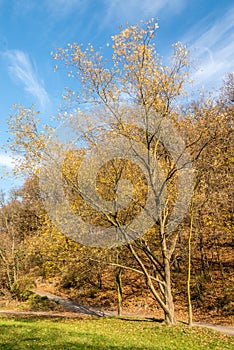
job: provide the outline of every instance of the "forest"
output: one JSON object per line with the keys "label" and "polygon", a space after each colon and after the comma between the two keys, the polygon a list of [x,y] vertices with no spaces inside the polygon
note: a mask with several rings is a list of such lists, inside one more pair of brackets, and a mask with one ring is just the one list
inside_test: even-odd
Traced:
{"label": "forest", "polygon": [[105,59],[105,49],[97,51],[90,43],[86,48],[75,42],[52,53],[56,63],[55,70],[65,71],[77,89],[67,88],[64,97],[64,105],[58,113],[56,124],[40,125],[40,114],[35,106],[15,105],[15,112],[8,118],[9,134],[8,147],[15,156],[15,176],[23,174],[25,178],[24,186],[12,190],[9,196],[1,194],[0,205],[0,295],[1,305],[14,299],[26,306],[32,299],[32,290],[40,287],[103,310],[115,310],[119,315],[129,312],[136,314],[150,313],[157,318],[164,318],[167,324],[173,324],[182,317],[192,320],[204,317],[231,320],[234,311],[233,298],[233,245],[233,135],[234,73],[227,73],[222,88],[214,92],[194,91],[190,78],[194,65],[188,49],[180,43],[174,44],[171,62],[164,64],[155,46],[156,20],[151,20],[141,24],[128,26],[112,37],[112,56]]}

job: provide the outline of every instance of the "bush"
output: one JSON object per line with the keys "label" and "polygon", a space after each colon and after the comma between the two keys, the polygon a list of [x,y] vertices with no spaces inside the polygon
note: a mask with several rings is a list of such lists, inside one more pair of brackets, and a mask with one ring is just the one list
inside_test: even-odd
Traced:
{"label": "bush", "polygon": [[217,303],[219,308],[223,311],[225,315],[233,315],[234,311],[234,304],[232,296],[232,294],[228,294],[228,293],[223,296],[219,298],[218,297]]}
{"label": "bush", "polygon": [[85,279],[80,276],[77,275],[77,272],[73,271],[68,271],[70,272],[65,273],[62,277],[60,284],[61,287],[65,289],[75,288],[78,289],[82,287],[85,283]]}
{"label": "bush", "polygon": [[24,277],[13,283],[13,284],[11,287],[11,294],[13,298],[18,300],[19,301],[27,301],[32,294],[33,293],[32,290],[35,286],[35,283],[32,278]]}
{"label": "bush", "polygon": [[32,311],[52,311],[61,309],[61,308],[58,303],[58,302],[50,300],[45,296],[41,296],[33,294],[34,295],[31,295],[28,301],[29,309]]}

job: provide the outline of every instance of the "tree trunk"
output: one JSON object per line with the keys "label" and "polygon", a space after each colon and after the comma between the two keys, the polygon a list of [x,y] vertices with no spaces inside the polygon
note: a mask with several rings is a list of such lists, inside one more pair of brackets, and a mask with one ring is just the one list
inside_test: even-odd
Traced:
{"label": "tree trunk", "polygon": [[143,262],[139,256],[136,252],[131,244],[127,244],[134,257],[138,263],[142,270],[145,276],[147,285],[154,297],[157,301],[163,310],[165,315],[165,320],[168,325],[173,324],[175,323],[174,314],[174,305],[171,290],[171,284],[170,267],[169,260],[165,259],[164,263],[166,263],[166,265],[164,264],[165,281],[161,282],[163,286],[163,292],[164,301],[156,290],[152,281],[152,279],[147,270]]}
{"label": "tree trunk", "polygon": [[121,274],[122,270],[121,268],[117,268],[116,275],[116,284],[117,288],[118,302],[118,315],[119,317],[122,313],[122,285]]}
{"label": "tree trunk", "polygon": [[[167,308],[167,312],[166,313],[164,309],[165,319],[165,320],[168,325],[175,324],[174,305],[171,287],[171,274],[170,259],[172,255],[173,251],[173,249],[172,248],[171,253],[167,247],[166,237],[165,226],[168,212],[164,209],[163,215],[160,215],[160,228],[161,244],[162,256],[163,260],[164,278],[165,283],[164,290],[164,295],[165,303]],[[172,242],[171,246],[175,247],[175,242],[176,241]]]}
{"label": "tree trunk", "polygon": [[164,267],[165,279],[165,287],[164,291],[165,303],[167,307],[168,311],[163,313],[165,314],[165,320],[168,325],[176,323],[175,322],[174,309],[174,305],[171,287],[171,277],[170,266],[170,262],[165,252],[163,252]]}
{"label": "tree trunk", "polygon": [[188,269],[187,288],[188,306],[188,325],[191,326],[192,326],[193,317],[191,299],[191,292],[190,288],[191,278],[191,241],[192,237],[193,219],[193,206],[191,203],[191,211],[190,226],[188,244]]}

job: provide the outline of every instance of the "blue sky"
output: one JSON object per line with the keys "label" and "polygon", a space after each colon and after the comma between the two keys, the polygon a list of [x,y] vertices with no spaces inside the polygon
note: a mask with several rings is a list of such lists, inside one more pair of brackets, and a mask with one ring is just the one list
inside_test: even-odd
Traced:
{"label": "blue sky", "polygon": [[[187,44],[192,52],[193,57],[198,59],[199,70],[194,73],[194,87],[219,88],[226,73],[234,70],[234,8],[233,1],[228,0],[124,0],[0,0],[0,147],[7,141],[7,130],[6,119],[11,112],[13,103],[19,103],[29,108],[33,103],[40,112],[41,123],[48,121],[50,115],[54,115],[61,102],[61,96],[69,82],[64,70],[59,70],[55,74],[53,68],[55,64],[50,52],[75,41],[86,44],[90,42],[97,48],[110,42],[110,36],[116,34],[120,25],[124,25],[127,21],[131,24],[154,17],[159,17],[158,45],[159,52],[166,59],[171,54],[171,43],[178,41]],[[0,149],[0,174],[12,169],[12,162],[11,155],[4,152]],[[6,191],[14,186],[18,186],[21,182],[9,174],[0,178],[0,188]]]}

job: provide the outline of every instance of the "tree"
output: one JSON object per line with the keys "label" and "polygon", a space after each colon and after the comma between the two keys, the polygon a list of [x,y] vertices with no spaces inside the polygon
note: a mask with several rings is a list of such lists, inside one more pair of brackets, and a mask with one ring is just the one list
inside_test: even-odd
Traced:
{"label": "tree", "polygon": [[[179,43],[175,44],[171,67],[163,65],[155,50],[154,41],[157,24],[153,19],[142,26],[134,25],[121,30],[120,34],[113,36],[113,53],[111,61],[104,61],[102,54],[95,51],[91,44],[86,50],[76,43],[68,45],[67,49],[59,49],[53,58],[63,61],[69,71],[68,75],[79,79],[81,86],[79,95],[68,89],[67,99],[77,103],[87,102],[91,108],[78,110],[75,122],[70,119],[73,129],[77,127],[76,133],[86,145],[86,150],[97,147],[93,157],[87,156],[90,166],[84,161],[79,169],[81,186],[73,185],[71,190],[85,205],[75,205],[82,213],[84,221],[95,222],[108,229],[109,235],[102,239],[102,245],[109,241],[116,246],[116,239],[126,245],[137,263],[139,268],[138,272],[144,275],[147,286],[164,311],[166,322],[170,324],[174,323],[174,306],[171,287],[171,277],[170,262],[177,240],[176,226],[180,220],[190,197],[192,177],[191,163],[185,145],[170,122],[174,121],[179,125],[179,117],[176,107],[176,99],[183,94],[183,85],[188,79],[188,51]],[[52,177],[45,175],[53,172],[53,180],[58,172],[58,159],[64,159],[64,147],[53,166],[50,159],[43,176],[42,186],[46,183],[43,189],[46,197],[54,198],[47,202],[49,210],[55,205],[60,214],[64,211],[65,201],[57,208],[59,192],[51,190]],[[108,166],[95,185],[89,173],[94,174],[99,164]],[[78,240],[89,234],[84,225],[79,227]],[[123,191],[123,197],[118,203],[118,183],[123,186],[124,180],[126,187]],[[105,184],[106,190],[98,190],[102,200],[92,193],[101,186],[101,182]],[[142,235],[145,231],[154,238],[158,245],[157,250],[153,242]],[[182,187],[184,199],[176,202],[176,195],[180,196]],[[63,228],[67,229],[68,222],[64,225],[66,215],[62,215]],[[176,181],[180,182],[181,190],[176,189]],[[141,196],[137,196],[137,189],[141,188]],[[100,243],[100,233],[95,244]],[[133,198],[126,194],[132,191]],[[118,160],[122,156],[124,165]],[[120,210],[130,204],[127,210]],[[96,155],[102,162],[97,163]],[[187,184],[184,176],[187,171]],[[85,122],[85,128],[79,128]],[[168,193],[164,194],[166,186]],[[94,216],[89,213],[94,210]],[[132,170],[128,175],[128,168]]]}
{"label": "tree", "polygon": [[188,144],[192,144],[190,151],[196,176],[196,184],[193,199],[193,211],[187,221],[193,219],[192,268],[191,274],[192,278],[192,298],[211,309],[220,304],[224,297],[223,294],[226,295],[226,299],[230,299],[232,279],[230,275],[229,259],[230,259],[233,242],[232,236],[233,228],[233,197],[232,174],[233,124],[232,120],[233,110],[233,106],[230,102],[227,86],[225,84],[218,98],[202,97],[201,100],[193,101],[186,112],[187,117],[184,120],[184,134]]}
{"label": "tree", "polygon": [[20,202],[14,192],[7,201],[2,194],[0,202],[0,260],[1,272],[0,277],[2,288],[11,292],[15,284],[21,276],[24,269],[24,257],[25,251],[23,243],[26,238],[30,233],[31,230],[35,229],[35,216],[32,207],[30,211],[21,201]]}
{"label": "tree", "polygon": [[233,108],[234,100],[234,75],[233,73],[229,73],[226,75],[226,79],[224,81],[220,96],[219,101],[218,101],[220,105],[226,105],[226,107],[229,106],[232,108]]}

